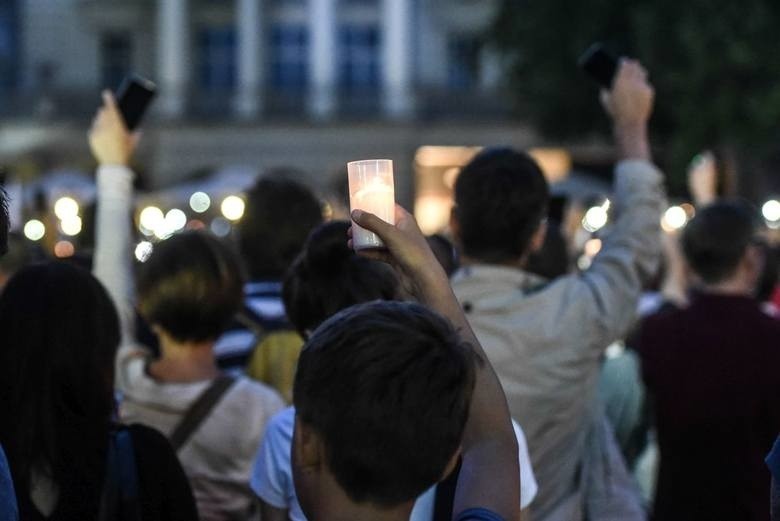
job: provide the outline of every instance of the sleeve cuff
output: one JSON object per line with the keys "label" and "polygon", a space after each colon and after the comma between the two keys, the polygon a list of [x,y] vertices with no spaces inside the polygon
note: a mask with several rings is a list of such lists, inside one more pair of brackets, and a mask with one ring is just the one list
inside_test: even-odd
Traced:
{"label": "sleeve cuff", "polygon": [[97,171],[97,185],[99,192],[102,196],[122,196],[132,194],[132,186],[135,175],[131,169],[125,166],[117,165],[101,165]]}

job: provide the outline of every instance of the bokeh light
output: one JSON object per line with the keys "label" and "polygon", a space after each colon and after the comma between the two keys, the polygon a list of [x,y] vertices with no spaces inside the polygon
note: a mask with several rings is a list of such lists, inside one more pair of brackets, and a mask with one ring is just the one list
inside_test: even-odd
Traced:
{"label": "bokeh light", "polygon": [[226,219],[221,217],[217,217],[211,222],[210,227],[211,231],[216,235],[220,237],[226,237],[230,232],[232,227],[230,222]]}
{"label": "bokeh light", "polygon": [[762,207],[762,213],[765,219],[771,223],[780,222],[780,201],[776,200],[768,200]]}
{"label": "bokeh light", "polygon": [[43,238],[45,234],[46,230],[45,226],[41,220],[33,219],[28,221],[25,225],[23,230],[26,238],[32,241],[37,241]]}
{"label": "bokeh light", "polygon": [[153,244],[148,241],[140,241],[136,246],[134,254],[137,260],[142,263],[146,261],[153,252]]}
{"label": "bokeh light", "polygon": [[174,232],[181,230],[186,226],[187,222],[187,218],[185,213],[181,210],[177,208],[173,208],[166,213],[165,218],[165,224],[168,229]]}
{"label": "bokeh light", "polygon": [[148,206],[141,211],[139,218],[139,222],[142,228],[152,232],[159,228],[161,224],[165,219],[163,212],[158,208],[154,206]]}
{"label": "bokeh light", "polygon": [[82,228],[82,220],[78,215],[73,215],[62,220],[60,226],[63,233],[69,236],[76,236],[81,232]]}
{"label": "bokeh light", "polygon": [[590,232],[596,232],[605,226],[608,220],[608,216],[607,209],[603,206],[597,206],[589,209],[586,213],[583,219],[582,224],[585,229]]}
{"label": "bokeh light", "polygon": [[664,231],[671,232],[681,229],[688,223],[688,216],[684,208],[680,206],[673,206],[668,208],[664,214],[661,221],[661,225]]}
{"label": "bokeh light", "polygon": [[231,195],[224,199],[221,205],[221,211],[224,217],[232,221],[240,220],[244,213],[245,207],[244,201],[239,196]]}
{"label": "bokeh light", "polygon": [[587,240],[584,246],[584,252],[587,256],[591,257],[595,257],[600,251],[602,247],[602,240],[595,238]]}
{"label": "bokeh light", "polygon": [[59,219],[64,221],[77,216],[79,212],[79,205],[77,201],[71,197],[62,197],[57,200],[54,205],[54,213]]}
{"label": "bokeh light", "polygon": [[201,213],[205,212],[209,209],[211,205],[211,200],[207,193],[201,192],[194,192],[190,198],[189,203],[192,210],[197,213]]}
{"label": "bokeh light", "polygon": [[56,257],[61,258],[65,258],[73,256],[75,252],[75,246],[69,241],[63,240],[57,242],[54,247],[54,253]]}

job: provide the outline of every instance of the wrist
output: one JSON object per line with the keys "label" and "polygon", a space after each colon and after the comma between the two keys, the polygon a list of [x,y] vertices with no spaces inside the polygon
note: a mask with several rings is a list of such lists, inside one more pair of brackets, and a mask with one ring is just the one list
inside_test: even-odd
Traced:
{"label": "wrist", "polygon": [[429,304],[438,300],[443,296],[447,296],[451,294],[451,290],[448,277],[436,259],[432,259],[432,264],[427,264],[426,267],[414,275],[414,283],[417,289],[417,297],[422,301]]}
{"label": "wrist", "polygon": [[647,130],[647,126],[645,122],[624,122],[616,121],[614,125],[613,131],[618,149],[620,159],[637,159],[650,161],[651,157],[648,135]]}
{"label": "wrist", "polygon": [[98,167],[122,167],[127,168],[129,165],[129,161],[116,158],[108,158],[104,159],[98,159]]}

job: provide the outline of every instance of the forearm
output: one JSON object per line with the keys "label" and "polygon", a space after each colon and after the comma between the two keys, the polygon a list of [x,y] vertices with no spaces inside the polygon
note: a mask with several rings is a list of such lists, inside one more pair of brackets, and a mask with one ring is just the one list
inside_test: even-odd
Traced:
{"label": "forearm", "polygon": [[134,301],[131,247],[131,219],[133,171],[123,166],[100,166],[97,173],[98,200],[96,216],[96,242],[93,272],[106,288],[116,307],[119,315],[123,345],[131,344],[134,319]]}
{"label": "forearm", "polygon": [[[501,385],[484,351],[469,324],[465,315],[450,286],[445,274],[428,274],[421,292],[422,302],[449,319],[465,341],[469,343],[481,361],[477,365],[475,383],[469,415],[465,428],[462,445],[463,453],[463,465],[457,488],[454,508],[456,512],[486,504],[508,519],[517,519],[520,502],[520,485],[517,441],[511,423],[509,408]],[[496,487],[495,483],[501,483],[502,487]],[[490,476],[490,481],[486,480],[484,476]]]}
{"label": "forearm", "polygon": [[[419,296],[421,302],[450,320],[461,336],[472,348],[483,363],[477,364],[477,371],[473,402],[469,423],[466,428],[464,444],[480,437],[485,433],[497,432],[516,441],[504,392],[488,358],[472,329],[461,306],[453,292],[445,273],[434,273],[428,272],[420,285],[421,289]],[[487,413],[494,409],[493,414]]]}
{"label": "forearm", "polygon": [[592,315],[594,324],[599,324],[600,341],[591,343],[595,348],[602,343],[609,343],[625,332],[635,318],[635,307],[642,290],[644,281],[656,273],[660,257],[660,217],[664,199],[660,173],[650,164],[644,161],[622,161],[617,167],[612,210],[615,217],[611,226],[602,237],[603,246],[590,267],[581,277],[585,298],[592,303],[586,307]]}
{"label": "forearm", "polygon": [[648,136],[647,125],[644,123],[622,123],[616,122],[613,131],[619,159],[624,160],[636,159],[650,162],[652,158]]}

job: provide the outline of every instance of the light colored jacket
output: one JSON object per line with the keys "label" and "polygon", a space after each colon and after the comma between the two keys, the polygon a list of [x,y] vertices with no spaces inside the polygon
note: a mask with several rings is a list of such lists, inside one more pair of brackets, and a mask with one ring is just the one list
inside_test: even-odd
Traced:
{"label": "light colored jacket", "polygon": [[631,160],[619,163],[616,169],[615,188],[612,201],[614,222],[603,238],[602,248],[587,271],[559,278],[550,282],[518,269],[494,265],[474,265],[463,268],[453,276],[453,287],[479,340],[497,373],[507,396],[512,416],[523,425],[539,487],[537,498],[532,506],[533,519],[545,521],[581,519],[585,501],[578,477],[581,472],[589,427],[598,416],[594,400],[600,359],[605,348],[624,334],[633,322],[643,282],[657,267],[660,248],[660,216],[665,199],[660,172],[649,162]]}
{"label": "light colored jacket", "polygon": [[[105,285],[117,308],[122,330],[122,344],[117,355],[115,380],[116,388],[124,396],[119,410],[122,422],[146,424],[169,436],[191,405],[209,385],[210,381],[187,383],[161,383],[146,374],[144,357],[149,353],[135,342],[132,325],[134,321],[134,286],[132,264],[130,217],[133,199],[133,171],[121,166],[101,166],[97,173],[98,198],[97,217],[97,234],[94,270],[96,277]],[[179,451],[178,456],[190,481],[202,521],[218,521],[246,517],[253,507],[254,497],[249,485],[254,457],[262,438],[266,422],[284,406],[282,398],[270,388],[242,377],[238,379]]]}

